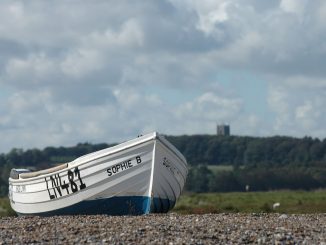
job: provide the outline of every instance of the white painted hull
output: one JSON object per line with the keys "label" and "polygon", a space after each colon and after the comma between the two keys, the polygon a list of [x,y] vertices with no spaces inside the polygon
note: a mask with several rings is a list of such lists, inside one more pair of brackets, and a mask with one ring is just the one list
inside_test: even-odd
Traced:
{"label": "white painted hull", "polygon": [[163,137],[153,133],[121,144],[116,146],[83,156],[69,163],[67,167],[61,170],[25,179],[21,178],[15,179],[9,177],[9,195],[12,207],[18,214],[33,215],[78,214],[145,214],[153,212],[166,212],[173,207],[184,186],[187,173],[187,163],[183,156]]}

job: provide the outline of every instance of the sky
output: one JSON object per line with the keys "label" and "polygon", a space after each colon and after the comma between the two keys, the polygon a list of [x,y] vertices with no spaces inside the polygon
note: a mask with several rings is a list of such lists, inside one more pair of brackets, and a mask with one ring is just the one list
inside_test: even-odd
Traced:
{"label": "sky", "polygon": [[164,0],[120,1],[100,0],[91,1],[71,0],[33,0],[29,1],[0,0],[0,152],[7,152],[14,148],[30,149],[51,146],[71,146],[80,142],[101,143],[121,142],[152,131],[169,135],[216,134],[216,124],[230,123],[232,135],[264,136],[283,135],[298,137],[310,136],[322,139],[326,137],[326,0],[288,0]]}

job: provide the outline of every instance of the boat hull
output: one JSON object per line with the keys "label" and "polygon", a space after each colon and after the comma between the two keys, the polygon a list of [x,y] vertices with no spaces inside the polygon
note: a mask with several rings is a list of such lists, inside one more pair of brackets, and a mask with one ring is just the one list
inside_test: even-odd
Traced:
{"label": "boat hull", "polygon": [[102,199],[94,200],[87,200],[79,202],[70,206],[64,207],[59,209],[55,209],[50,211],[37,213],[18,213],[19,216],[37,215],[46,217],[50,216],[59,215],[98,215],[102,214],[113,215],[140,215],[149,213],[151,199],[149,197],[137,196],[121,196],[119,197],[114,197]]}
{"label": "boat hull", "polygon": [[136,215],[160,212],[166,212],[174,206],[183,188],[187,172],[186,162],[182,155],[167,141],[162,137],[154,133],[123,144],[81,157],[68,164],[66,168],[55,172],[44,174],[30,178],[9,179],[9,195],[12,207],[19,215],[37,215],[41,216],[64,215],[91,214],[126,215]]}

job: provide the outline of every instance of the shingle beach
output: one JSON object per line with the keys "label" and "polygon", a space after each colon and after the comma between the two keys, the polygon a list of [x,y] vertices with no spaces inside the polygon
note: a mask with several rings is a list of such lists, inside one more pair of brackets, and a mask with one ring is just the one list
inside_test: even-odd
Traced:
{"label": "shingle beach", "polygon": [[250,243],[259,244],[319,244],[326,245],[326,214],[287,215],[283,214],[215,214],[193,215],[182,215],[171,213],[168,214],[137,216],[57,216],[44,218],[38,217],[5,217],[0,219],[0,244],[79,244],[83,243],[96,244],[246,244]]}

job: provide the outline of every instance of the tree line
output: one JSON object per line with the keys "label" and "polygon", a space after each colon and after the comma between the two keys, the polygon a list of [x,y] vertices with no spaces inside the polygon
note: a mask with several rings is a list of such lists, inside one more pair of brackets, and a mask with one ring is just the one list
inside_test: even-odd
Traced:
{"label": "tree line", "polygon": [[[216,192],[245,191],[247,187],[251,191],[262,191],[282,189],[297,189],[310,190],[326,187],[326,139],[322,140],[310,137],[298,138],[281,136],[267,137],[220,136],[208,135],[195,135],[193,136],[170,136],[168,138],[186,157],[190,166],[186,186],[186,190],[196,192]],[[214,165],[228,165],[233,167],[232,170],[224,171],[213,171],[208,167]]]}
{"label": "tree line", "polygon": [[283,136],[264,137],[225,136],[203,135],[195,135],[193,136],[171,136],[167,137],[186,157],[189,164],[193,166],[198,165],[231,165],[236,166],[264,164],[271,166],[283,166],[291,164],[306,166],[310,164],[326,163],[326,139],[322,140],[315,138],[308,137],[300,138],[287,137]]}
{"label": "tree line", "polygon": [[[322,140],[310,137],[298,138],[280,136],[268,137],[221,136],[209,135],[198,135],[186,136],[167,136],[165,137],[185,155],[189,165],[189,174],[185,190],[197,192],[218,191],[243,191],[246,185],[252,190],[295,189],[313,189],[326,187],[326,143],[326,139]],[[68,162],[80,156],[115,145],[106,143],[100,144],[80,143],[73,147],[47,147],[42,150],[36,149],[23,150],[19,149],[13,149],[8,153],[0,154],[0,195],[6,195],[8,190],[8,178],[11,168],[15,167],[24,168],[44,169],[59,163]],[[229,165],[233,167],[233,171],[213,171],[208,168],[212,165]]]}
{"label": "tree line", "polygon": [[291,190],[312,190],[326,187],[326,168],[320,167],[297,167],[290,165],[279,167],[266,167],[262,166],[238,168],[231,171],[222,171],[214,172],[204,165],[190,167],[185,189],[191,192],[226,192],[261,191],[268,191],[284,189]]}

